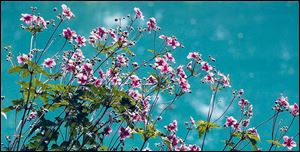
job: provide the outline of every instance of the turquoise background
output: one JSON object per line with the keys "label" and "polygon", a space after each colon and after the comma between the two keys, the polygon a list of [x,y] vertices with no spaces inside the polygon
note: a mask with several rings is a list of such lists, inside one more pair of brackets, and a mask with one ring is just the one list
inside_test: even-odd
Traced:
{"label": "turquoise background", "polygon": [[[30,13],[30,6],[37,6],[41,15],[46,19],[54,18],[57,13],[52,11],[52,7],[57,7],[59,12],[61,11],[60,4],[66,3],[76,15],[76,19],[63,23],[58,32],[69,26],[79,34],[88,38],[89,32],[94,28],[100,26],[111,26],[115,17],[125,16],[129,13],[133,14],[133,7],[139,7],[142,11],[146,20],[150,17],[156,17],[158,25],[162,28],[161,33],[169,36],[174,35],[184,44],[186,48],[177,50],[172,54],[175,56],[177,65],[187,63],[186,57],[189,51],[199,51],[206,60],[209,54],[216,58],[215,66],[226,74],[230,74],[232,88],[227,89],[218,94],[217,100],[223,100],[217,104],[215,114],[221,114],[231,98],[231,90],[243,88],[245,92],[245,97],[254,105],[254,115],[249,126],[255,126],[273,114],[271,108],[275,101],[282,93],[289,98],[290,103],[299,102],[299,7],[299,2],[152,2],[147,2],[1,2],[1,95],[6,96],[6,100],[1,103],[1,107],[9,106],[10,100],[22,97],[18,93],[18,87],[15,83],[18,79],[16,75],[8,75],[9,63],[5,61],[6,54],[2,48],[7,45],[12,45],[14,53],[28,53],[30,40],[30,33],[20,30],[20,13]],[[200,79],[194,79],[190,81],[192,93],[180,98],[176,103],[175,109],[168,111],[164,116],[160,126],[166,125],[174,119],[179,121],[179,130],[178,135],[183,138],[186,131],[183,123],[193,116],[195,120],[206,119],[206,113],[211,94],[207,86],[200,83]],[[208,133],[205,150],[218,150],[223,148],[222,140],[228,137],[228,129],[221,128]],[[146,49],[152,49],[152,35],[144,38],[133,50],[137,55],[136,60],[141,62],[144,57],[150,56]],[[9,112],[7,121],[1,116],[1,143],[5,141],[5,135],[12,135],[15,128],[14,119],[14,112]],[[269,145],[265,140],[271,139],[271,122],[258,129],[262,142],[258,144],[264,150],[269,149]],[[52,30],[50,26],[48,30],[37,36],[37,47],[42,49]],[[57,37],[57,39],[46,57],[50,57],[63,43],[62,38]],[[294,125],[286,135],[293,136],[299,131],[299,118],[296,118]],[[196,131],[193,131],[187,142],[200,145]],[[229,114],[239,118],[240,114],[239,108],[236,101],[235,106],[230,109]],[[286,113],[280,116],[284,124],[288,125],[292,118],[290,114]],[[87,57],[96,54],[89,46],[82,50]],[[162,93],[160,102],[166,102],[172,98]],[[217,121],[221,126],[224,120]],[[295,140],[299,145],[299,137]],[[299,147],[293,149],[299,150]]]}

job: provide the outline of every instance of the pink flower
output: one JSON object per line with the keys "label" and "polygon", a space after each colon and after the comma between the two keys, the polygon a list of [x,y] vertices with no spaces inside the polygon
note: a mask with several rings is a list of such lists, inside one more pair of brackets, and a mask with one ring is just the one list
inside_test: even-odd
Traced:
{"label": "pink flower", "polygon": [[89,63],[85,63],[81,68],[82,72],[86,73],[84,74],[89,74],[93,72],[92,66],[93,65]]}
{"label": "pink flower", "polygon": [[47,29],[46,25],[47,27],[47,21],[45,21],[43,17],[39,16],[37,17],[36,17],[35,21],[37,26],[41,27],[42,25],[44,29]]}
{"label": "pink flower", "polygon": [[177,74],[178,74],[180,78],[187,78],[187,77],[183,69],[183,65],[179,65],[181,66],[178,66],[177,70]]}
{"label": "pink flower", "polygon": [[112,85],[116,85],[114,86],[119,85],[121,84],[121,80],[116,74],[112,79]]}
{"label": "pink flower", "polygon": [[246,105],[247,107],[249,103],[248,100],[247,100],[243,98],[241,98],[241,99],[238,103],[239,107],[240,105],[243,110]]}
{"label": "pink flower", "polygon": [[295,141],[293,141],[293,137],[284,136],[283,138],[284,140],[284,144],[283,142],[282,146],[286,147],[290,150],[292,150],[292,148],[297,146]]}
{"label": "pink flower", "polygon": [[66,70],[69,72],[75,72],[75,68],[76,68],[75,64],[73,60],[69,60],[67,65],[66,66]]}
{"label": "pink flower", "polygon": [[135,122],[140,121],[141,121],[141,117],[138,113],[134,112],[130,114],[131,121]]}
{"label": "pink flower", "polygon": [[36,110],[35,112],[31,112],[29,115],[29,120],[32,120],[36,118],[37,114]]}
{"label": "pink flower", "polygon": [[78,83],[82,85],[86,85],[88,83],[88,79],[87,75],[83,74],[84,73],[79,73],[78,75],[77,73]]}
{"label": "pink flower", "polygon": [[163,75],[164,74],[171,72],[173,70],[172,67],[167,64],[165,65],[163,65],[160,69],[162,70],[160,71]]}
{"label": "pink flower", "polygon": [[65,37],[67,39],[72,40],[72,38],[77,36],[76,32],[71,30],[69,27],[68,28],[63,30],[63,37]]}
{"label": "pink flower", "polygon": [[48,58],[44,60],[43,65],[47,67],[48,68],[53,68],[56,64],[55,60],[50,58]]}
{"label": "pink flower", "polygon": [[123,55],[119,55],[118,54],[117,59],[122,65],[126,65],[127,61],[125,57]]}
{"label": "pink flower", "polygon": [[148,32],[150,32],[152,30],[156,30],[157,29],[157,25],[156,20],[153,16],[152,19],[151,17],[147,23],[148,28]]}
{"label": "pink flower", "polygon": [[249,133],[259,138],[260,140],[260,137],[256,129],[254,128],[250,128],[246,131]]}
{"label": "pink flower", "polygon": [[150,96],[147,96],[143,101],[143,110],[147,112],[149,111],[149,106],[150,106],[149,102],[150,100]]}
{"label": "pink flower", "polygon": [[177,121],[175,120],[167,126],[164,127],[168,130],[168,131],[173,132],[177,131]]}
{"label": "pink flower", "polygon": [[107,125],[106,125],[104,129],[103,130],[105,136],[109,136],[112,131],[112,128]]}
{"label": "pink flower", "polygon": [[106,29],[103,27],[99,27],[96,32],[96,33],[98,37],[98,39],[102,39],[103,37],[106,33]]}
{"label": "pink flower", "polygon": [[130,137],[131,129],[128,127],[125,129],[122,125],[119,130],[120,137],[120,141],[121,139],[122,141],[126,138],[129,138]]}
{"label": "pink flower", "polygon": [[135,7],[134,6],[134,10],[136,14],[136,18],[142,18],[140,19],[144,20],[144,17],[142,13],[139,8]]}
{"label": "pink flower", "polygon": [[95,87],[99,87],[101,85],[102,81],[101,79],[97,79],[97,77],[94,81],[94,83]]}
{"label": "pink flower", "polygon": [[175,150],[178,151],[190,151],[190,148],[184,144],[181,144],[180,147],[176,147]]}
{"label": "pink flower", "polygon": [[211,82],[209,83],[214,84],[214,74],[212,72],[208,72],[208,73],[204,78],[204,82]]}
{"label": "pink flower", "polygon": [[190,88],[190,84],[188,82],[185,78],[180,77],[179,80],[179,84],[182,89],[182,91],[187,92],[191,92]]}
{"label": "pink flower", "polygon": [[195,145],[189,145],[190,151],[201,151],[201,148]]}
{"label": "pink flower", "polygon": [[168,139],[171,143],[173,147],[176,146],[177,146],[181,139],[176,137],[176,136],[174,133],[166,137],[168,138]]}
{"label": "pink flower", "polygon": [[165,59],[170,61],[174,63],[175,63],[175,59],[172,55],[171,53],[167,52],[164,57],[165,57]]}
{"label": "pink flower", "polygon": [[157,83],[157,79],[152,75],[151,75],[146,79],[149,85],[153,85],[156,81]]}
{"label": "pink flower", "polygon": [[252,117],[253,113],[253,105],[250,105],[249,108],[248,113],[249,111],[249,116]]}
{"label": "pink flower", "polygon": [[86,43],[86,40],[84,36],[82,36],[78,35],[75,40],[78,45],[78,46],[83,47],[81,46],[86,46],[85,41]]}
{"label": "pink flower", "polygon": [[218,72],[218,75],[221,76],[221,81],[223,86],[226,87],[230,87],[230,82],[229,75],[226,76],[222,73]]}
{"label": "pink flower", "polygon": [[207,71],[205,72],[210,72],[208,71],[212,70],[212,66],[210,66],[207,62],[203,61],[202,63],[201,61],[202,70]]}
{"label": "pink flower", "polygon": [[299,116],[299,105],[298,107],[297,103],[293,103],[295,104],[291,106],[290,111],[290,112],[294,117]]}
{"label": "pink flower", "polygon": [[138,76],[134,75],[132,75],[131,77],[130,75],[131,83],[132,87],[135,88],[139,87],[141,83],[141,81]]}
{"label": "pink flower", "polygon": [[159,68],[163,67],[161,66],[167,65],[167,63],[164,58],[158,57],[156,57],[155,60],[155,65]]}
{"label": "pink flower", "polygon": [[171,38],[164,35],[160,35],[159,38],[165,40],[166,40],[166,44],[168,44],[170,39]]}
{"label": "pink flower", "polygon": [[175,48],[182,45],[177,41],[176,37],[173,36],[169,42],[168,45],[172,46],[173,49],[177,49]]}
{"label": "pink flower", "polygon": [[237,122],[237,121],[234,117],[230,116],[231,117],[227,117],[226,120],[225,127],[233,127],[233,124],[234,126]]}
{"label": "pink flower", "polygon": [[246,120],[242,120],[242,124],[245,128],[246,127],[249,125],[250,121],[250,119],[244,119]]}
{"label": "pink flower", "polygon": [[111,68],[107,70],[106,75],[111,77],[115,77],[117,74],[117,72],[112,69],[114,68]]}
{"label": "pink flower", "polygon": [[237,121],[235,124],[234,123],[232,127],[236,130],[239,131],[241,131],[240,125]]}
{"label": "pink flower", "polygon": [[106,32],[111,36],[111,37],[114,41],[115,42],[118,40],[117,35],[115,31],[116,30],[111,29]]}
{"label": "pink flower", "polygon": [[76,51],[72,56],[73,59],[75,59],[79,60],[83,58],[84,58],[84,56],[81,50],[82,49],[77,49]]}
{"label": "pink flower", "polygon": [[200,57],[200,56],[198,52],[190,52],[187,57],[187,59],[199,59]]}
{"label": "pink flower", "polygon": [[134,90],[130,89],[128,94],[134,99],[136,100],[140,100],[142,97],[142,95],[136,90]]}
{"label": "pink flower", "polygon": [[17,59],[19,64],[25,64],[28,59],[28,55],[24,54],[22,56],[18,56]]}
{"label": "pink flower", "polygon": [[284,97],[282,94],[276,101],[280,106],[287,108],[289,107],[288,97]]}
{"label": "pink flower", "polygon": [[96,33],[91,33],[91,35],[89,37],[89,43],[93,45],[94,46],[96,42],[97,38],[95,34]]}
{"label": "pink flower", "polygon": [[75,17],[75,16],[71,11],[69,7],[66,6],[68,5],[62,4],[61,6],[63,10],[62,14],[68,19],[72,18],[70,17]]}
{"label": "pink flower", "polygon": [[105,78],[105,75],[102,69],[100,69],[98,73],[99,73],[100,78],[103,79]]}
{"label": "pink flower", "polygon": [[195,125],[195,119],[194,121],[193,117],[190,116],[190,121],[192,125]]}
{"label": "pink flower", "polygon": [[32,23],[33,19],[33,16],[35,15],[29,14],[21,14],[22,17],[19,19],[27,24],[27,25]]}
{"label": "pink flower", "polygon": [[188,66],[186,66],[188,70],[192,70],[192,61],[191,61],[186,65]]}

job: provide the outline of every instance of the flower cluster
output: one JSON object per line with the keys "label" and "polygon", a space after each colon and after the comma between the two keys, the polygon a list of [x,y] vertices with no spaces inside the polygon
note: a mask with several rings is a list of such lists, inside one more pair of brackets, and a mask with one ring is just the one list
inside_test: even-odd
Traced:
{"label": "flower cluster", "polygon": [[37,32],[41,32],[45,29],[47,29],[47,25],[51,22],[45,20],[42,16],[37,16],[33,14],[20,14],[23,16],[19,19],[22,21],[27,25],[22,25],[22,28],[27,29],[29,31],[31,31],[35,33]]}
{"label": "flower cluster", "polygon": [[[160,29],[154,17],[149,18],[146,23],[142,21],[137,28],[133,27],[134,22],[147,19],[139,8],[133,8],[134,16],[116,18],[117,26],[109,28],[98,26],[92,30],[87,38],[69,27],[62,29],[61,38],[64,42],[62,47],[51,57],[41,58],[53,43],[53,36],[61,23],[75,17],[75,15],[67,5],[61,4],[62,12],[57,16],[60,21],[42,52],[35,48],[36,32],[41,32],[46,29],[49,22],[39,15],[34,15],[35,8],[31,14],[23,14],[20,20],[27,25],[22,27],[32,32],[31,47],[28,54],[20,54],[16,57],[18,65],[14,65],[12,72],[17,71],[26,80],[30,74],[29,82],[20,82],[24,100],[12,100],[14,105],[4,109],[1,114],[6,117],[5,112],[14,109],[18,110],[25,106],[23,117],[16,131],[16,135],[13,144],[8,144],[8,150],[49,150],[48,146],[53,150],[125,150],[125,140],[137,134],[142,135],[143,143],[140,150],[151,151],[149,145],[151,138],[162,139],[154,145],[161,148],[158,150],[181,151],[200,151],[204,149],[206,134],[212,129],[220,127],[216,122],[227,115],[227,111],[237,98],[241,113],[241,118],[232,115],[226,117],[224,128],[230,128],[230,139],[226,141],[224,151],[229,144],[232,150],[238,150],[239,142],[234,145],[233,138],[238,137],[241,143],[251,137],[251,145],[256,148],[256,141],[261,140],[257,129],[271,118],[256,127],[251,126],[250,122],[253,116],[253,105],[245,98],[243,89],[233,91],[233,99],[221,116],[214,121],[211,120],[214,109],[216,93],[224,88],[231,87],[229,75],[225,75],[213,66],[214,58],[209,55],[209,60],[205,60],[199,52],[195,51],[189,52],[186,57],[190,61],[185,65],[177,64],[173,54],[179,49],[185,46],[174,36],[167,36],[160,33]],[[175,120],[164,126],[165,130],[161,131],[157,129],[165,111],[173,105],[176,100],[187,92],[191,93],[191,86],[188,80],[192,77],[199,77],[202,82],[208,84],[212,89],[212,97],[209,107],[207,121],[196,121],[190,116],[189,120],[184,123],[187,130],[185,138],[181,138],[178,133],[180,123]],[[137,45],[140,39],[153,31],[154,38],[160,38],[163,46],[159,49],[154,46],[153,50],[149,50],[153,56],[149,60],[145,60],[141,63],[135,62],[135,55],[131,48]],[[275,115],[271,117],[275,123],[279,114],[285,110],[289,111],[294,120],[299,114],[298,103],[290,104],[287,97],[281,96],[274,102]],[[281,130],[281,138],[272,140],[278,142],[283,139],[282,146],[291,150],[296,144],[293,137],[285,136],[290,126],[283,126]],[[201,147],[188,141],[188,135],[193,129],[197,130],[199,137],[203,139]],[[48,110],[64,109],[61,114],[52,120],[44,116]],[[159,103],[161,93],[167,92],[175,97],[168,103]],[[86,58],[84,51],[89,44],[97,52],[90,58]],[[63,123],[66,127],[66,132],[70,136],[64,139],[60,129]],[[60,145],[49,141],[56,141],[62,135],[63,140],[68,139],[68,144],[64,141]],[[34,121],[27,132],[22,132],[28,122]],[[164,107],[157,116],[154,109],[158,105]],[[65,50],[65,45],[71,45],[71,50]],[[130,21],[127,25],[123,25],[123,20]],[[139,148],[133,146],[131,150],[138,150]],[[35,104],[38,100],[42,100],[41,104]],[[11,51],[8,60],[12,61]],[[29,136],[34,136],[30,140],[26,141]],[[22,138],[23,133],[29,135]],[[33,139],[40,141],[32,143]],[[54,19],[50,20],[54,26]],[[40,63],[40,58],[45,60]],[[106,145],[108,139],[110,144]],[[45,136],[45,132],[50,135]],[[20,148],[19,143],[23,143]]]}

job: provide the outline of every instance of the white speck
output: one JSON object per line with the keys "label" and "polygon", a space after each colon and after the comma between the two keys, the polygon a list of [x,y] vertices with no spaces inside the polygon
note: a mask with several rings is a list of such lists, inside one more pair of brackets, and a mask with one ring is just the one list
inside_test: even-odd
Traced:
{"label": "white speck", "polygon": [[254,78],[255,76],[256,75],[252,72],[251,72],[248,74],[249,78]]}
{"label": "white speck", "polygon": [[197,24],[197,20],[194,18],[193,18],[190,20],[190,24],[193,25]]}
{"label": "white speck", "polygon": [[237,34],[237,36],[239,39],[243,39],[244,37],[244,33],[240,32]]}

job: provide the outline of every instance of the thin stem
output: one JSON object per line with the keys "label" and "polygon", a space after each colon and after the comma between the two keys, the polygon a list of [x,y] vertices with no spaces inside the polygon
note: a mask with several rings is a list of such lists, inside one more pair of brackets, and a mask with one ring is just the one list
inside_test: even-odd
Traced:
{"label": "thin stem", "polygon": [[67,42],[67,39],[65,39],[65,41],[61,48],[60,47],[59,51],[58,51],[51,57],[54,58],[59,52],[63,51],[62,50],[65,46]]}
{"label": "thin stem", "polygon": [[187,138],[187,137],[191,130],[190,127],[189,127],[187,132],[183,141],[185,142]]}
{"label": "thin stem", "polygon": [[236,150],[234,149],[243,141],[242,137],[237,143],[236,145],[232,147],[232,150]]}
{"label": "thin stem", "polygon": [[[94,129],[103,117],[105,116],[106,112],[109,108],[108,106],[107,106],[102,114],[95,123],[94,126],[89,130],[93,131]],[[89,137],[85,138],[85,139],[79,149],[80,150],[86,143]],[[83,133],[76,139],[78,140],[83,134]]]}
{"label": "thin stem", "polygon": [[49,44],[52,39],[52,38],[57,30],[59,26],[60,26],[63,21],[64,20],[60,20],[60,21],[51,35],[46,44],[44,48],[41,53],[41,54],[38,59],[36,63],[38,63],[44,53],[46,48],[47,48]]}
{"label": "thin stem", "polygon": [[[110,142],[108,147],[109,147],[111,146],[112,142],[116,135],[121,126],[122,126],[123,122],[122,121],[118,128],[115,132],[115,133],[112,138]],[[111,148],[109,148],[109,149],[110,149]]]}
{"label": "thin stem", "polygon": [[272,119],[277,115],[275,114],[269,118],[261,123],[255,127],[253,128],[257,129],[258,128]]}
{"label": "thin stem", "polygon": [[231,101],[230,103],[224,112],[214,121],[212,122],[215,123],[216,122],[223,117],[228,110],[232,104],[234,100],[236,97],[237,96],[234,96]]}
{"label": "thin stem", "polygon": [[[272,141],[274,139],[274,133],[276,122],[279,112],[275,111],[275,118],[273,119],[272,130]],[[274,145],[273,142],[272,143],[270,147],[269,150],[270,151]]]}
{"label": "thin stem", "polygon": [[147,142],[149,138],[145,138],[145,139],[140,149],[140,151],[142,151],[144,147],[146,142]]}
{"label": "thin stem", "polygon": [[213,113],[215,98],[216,94],[218,90],[219,82],[216,87],[216,89],[217,90],[213,91],[210,103],[210,105],[208,113],[207,123],[206,128],[204,133],[204,137],[203,137],[201,149],[203,150],[204,146],[207,133],[208,129],[209,129],[209,125],[211,117]]}
{"label": "thin stem", "polygon": [[[33,75],[33,71],[30,71],[30,75],[29,88],[26,101],[25,108],[21,121],[22,121],[21,126],[21,127],[18,137],[17,135],[18,140],[17,147],[17,151],[18,151],[21,138],[22,132],[24,126],[26,121],[24,121],[25,119],[25,115],[28,109],[28,105],[29,101],[31,88],[32,84]],[[29,110],[30,112],[30,109]]]}

